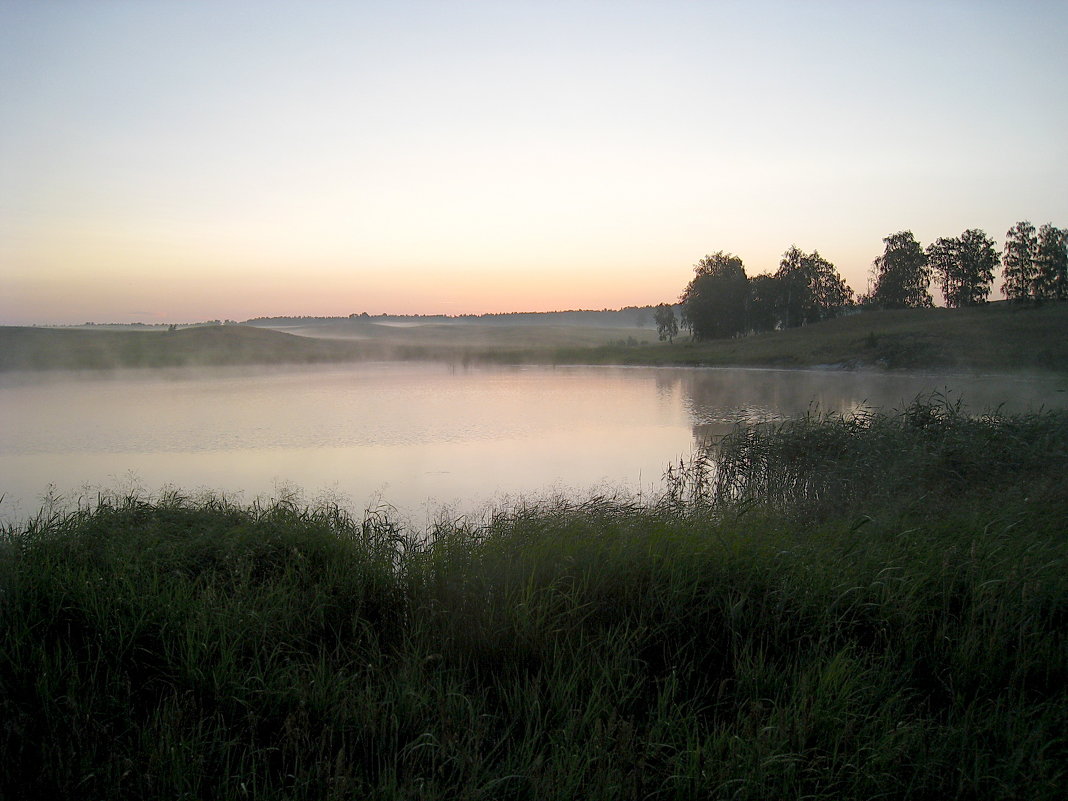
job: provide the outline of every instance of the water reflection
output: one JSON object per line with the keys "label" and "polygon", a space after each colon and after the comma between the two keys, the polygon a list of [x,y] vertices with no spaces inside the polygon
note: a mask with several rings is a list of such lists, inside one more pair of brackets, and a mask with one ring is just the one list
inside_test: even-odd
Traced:
{"label": "water reflection", "polygon": [[749,423],[813,413],[850,415],[862,409],[901,410],[920,397],[940,396],[951,402],[961,401],[967,409],[977,414],[999,410],[1009,413],[1068,407],[1065,379],[925,374],[896,374],[817,370],[694,369],[681,371],[663,370],[655,376],[659,392],[681,392],[685,409],[693,421],[692,431],[697,442],[727,433],[739,422]]}
{"label": "water reflection", "polygon": [[0,375],[0,516],[34,512],[50,484],[69,497],[135,482],[151,492],[165,486],[271,496],[281,487],[300,486],[313,495],[328,491],[356,508],[384,501],[418,515],[446,504],[473,509],[495,498],[597,489],[655,492],[667,464],[689,455],[695,443],[730,430],[736,421],[800,414],[811,408],[848,414],[862,405],[899,409],[921,394],[942,391],[964,399],[977,412],[1003,405],[1013,411],[1068,405],[1064,380],[867,374],[839,372],[671,368],[601,368],[575,367],[461,368],[440,364],[384,363],[312,368],[171,370],[82,375]]}

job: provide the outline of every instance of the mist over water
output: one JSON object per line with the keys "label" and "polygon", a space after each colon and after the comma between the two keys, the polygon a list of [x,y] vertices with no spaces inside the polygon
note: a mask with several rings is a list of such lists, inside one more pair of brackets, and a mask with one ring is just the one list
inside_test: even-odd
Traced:
{"label": "mist over water", "polygon": [[962,399],[972,411],[1024,411],[1068,406],[1064,380],[781,370],[619,367],[453,367],[444,364],[404,362],[297,368],[234,368],[146,370],[72,374],[0,374],[0,516],[9,521],[35,513],[50,492],[67,504],[92,501],[98,491],[156,492],[166,488],[227,493],[246,501],[302,490],[307,501],[325,497],[356,510],[389,504],[416,523],[431,519],[445,506],[457,514],[479,511],[492,502],[561,492],[579,496],[593,492],[656,493],[666,465],[688,455],[703,438],[728,432],[737,421],[801,414],[810,409],[847,414],[861,407],[900,408],[921,394],[938,392]]}

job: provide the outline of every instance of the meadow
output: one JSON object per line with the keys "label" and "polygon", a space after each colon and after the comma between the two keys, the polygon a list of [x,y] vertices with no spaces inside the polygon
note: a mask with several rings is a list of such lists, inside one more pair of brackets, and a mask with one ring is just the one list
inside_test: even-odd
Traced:
{"label": "meadow", "polygon": [[968,416],[952,403],[932,397],[893,414],[815,415],[740,428],[691,461],[672,467],[657,499],[604,498],[513,506],[481,519],[440,520],[426,531],[404,530],[383,510],[357,518],[338,508],[232,504],[223,498],[113,497],[80,511],[42,514],[3,533],[0,559],[0,796],[13,798],[502,799],[1062,798],[1068,785],[1068,413]]}
{"label": "meadow", "polygon": [[807,326],[730,339],[694,342],[684,335],[671,344],[654,340],[644,345],[616,341],[596,347],[559,346],[542,349],[542,357],[558,363],[579,363],[773,367],[780,368],[828,367],[847,369],[900,369],[957,371],[1068,372],[1068,304],[1053,304],[1037,307],[1022,307],[1002,302],[960,309],[931,308],[861,312]]}
{"label": "meadow", "polygon": [[935,308],[861,312],[799,328],[723,340],[692,342],[685,334],[671,343],[658,341],[655,328],[627,321],[622,312],[559,313],[475,318],[333,318],[179,328],[175,331],[0,327],[0,370],[95,369],[213,365],[314,363],[397,359],[442,360],[454,363],[617,364],[790,367],[831,367],[849,369],[904,369],[1058,373],[1068,372],[1068,304],[1054,303],[1033,307],[1000,302],[962,309]]}

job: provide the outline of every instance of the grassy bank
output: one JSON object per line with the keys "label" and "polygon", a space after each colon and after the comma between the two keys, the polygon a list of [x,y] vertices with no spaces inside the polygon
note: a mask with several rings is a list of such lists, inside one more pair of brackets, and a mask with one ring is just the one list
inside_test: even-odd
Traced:
{"label": "grassy bank", "polygon": [[368,359],[426,359],[465,363],[620,364],[800,367],[833,366],[850,368],[1068,372],[1068,304],[1049,304],[1035,308],[998,303],[968,309],[916,309],[862,313],[800,328],[720,341],[660,343],[651,328],[613,326],[481,323],[477,321],[434,322],[403,327],[346,318],[287,328],[304,336],[245,325],[190,328],[166,332],[0,328],[0,370],[83,369],[201,365],[318,363]]}
{"label": "grassy bank", "polygon": [[1068,368],[1068,304],[1052,304],[1036,308],[999,303],[964,309],[916,309],[866,312],[795,329],[771,332],[736,339],[694,343],[684,338],[675,343],[633,347],[608,346],[595,349],[558,348],[552,357],[559,362],[677,365],[795,367],[832,366],[849,368],[1067,372]]}
{"label": "grassy bank", "polygon": [[725,442],[715,465],[700,459],[668,476],[663,499],[649,507],[618,499],[511,509],[481,523],[443,522],[424,536],[400,530],[384,515],[355,519],[336,509],[234,506],[222,500],[112,498],[95,509],[41,518],[5,535],[0,555],[0,797],[600,799],[643,798],[1062,798],[1068,783],[1068,541],[1068,414],[970,419],[944,405],[918,404],[900,415],[801,420],[739,430]]}

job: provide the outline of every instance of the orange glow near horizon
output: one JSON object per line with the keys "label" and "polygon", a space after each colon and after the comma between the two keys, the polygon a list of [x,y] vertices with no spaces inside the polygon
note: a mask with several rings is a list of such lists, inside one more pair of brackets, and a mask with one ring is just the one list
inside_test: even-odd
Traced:
{"label": "orange glow near horizon", "polygon": [[752,3],[566,4],[311,4],[280,1],[269,14],[247,0],[214,6],[146,0],[136,4],[0,3],[0,94],[0,324],[185,321],[357,313],[468,314],[650,305],[678,299],[703,255],[721,250],[740,255],[750,276],[774,270],[790,245],[822,253],[856,293],[863,292],[885,235],[910,229],[922,244],[978,227],[997,240],[1019,219],[1068,227],[1068,103],[1034,102],[1022,126],[991,101],[1029,87],[1030,98],[1062,97],[1068,7],[981,5],[961,25],[957,9],[934,3],[889,16],[883,7],[756,0]]}
{"label": "orange glow near horizon", "polygon": [[[97,278],[95,270],[73,270],[59,277],[65,284],[62,300],[55,298],[54,276],[25,276],[8,282],[8,300],[20,308],[22,317],[7,324],[77,324],[81,322],[184,322],[211,319],[244,319],[275,316],[345,316],[366,311],[371,314],[463,314],[615,308],[675,301],[678,291],[661,292],[662,276],[625,275],[611,285],[604,285],[600,272],[528,271],[504,274],[486,270],[459,271],[444,281],[439,274],[426,270],[354,271],[349,275],[308,270],[230,270],[214,274],[209,270],[175,269],[149,277],[125,270],[106,279]],[[118,310],[114,315],[101,317],[97,310],[106,307]],[[49,298],[47,304],[33,305],[33,296]],[[685,268],[678,277],[682,287],[687,279]]]}

